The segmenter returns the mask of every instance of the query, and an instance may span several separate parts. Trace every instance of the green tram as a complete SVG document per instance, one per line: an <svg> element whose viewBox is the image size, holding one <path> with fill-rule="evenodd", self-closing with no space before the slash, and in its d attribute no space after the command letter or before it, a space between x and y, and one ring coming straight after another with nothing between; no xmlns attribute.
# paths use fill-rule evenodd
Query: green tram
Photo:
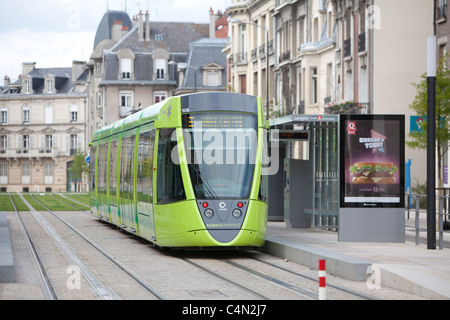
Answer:
<svg viewBox="0 0 450 320"><path fill-rule="evenodd" d="M90 152L90 196L92 213L99 218L147 240L158 246L168 248L203 247L259 247L264 243L267 223L267 178L262 172L267 127L260 98L243 94L210 92L170 98L97 131L92 140Z"/></svg>

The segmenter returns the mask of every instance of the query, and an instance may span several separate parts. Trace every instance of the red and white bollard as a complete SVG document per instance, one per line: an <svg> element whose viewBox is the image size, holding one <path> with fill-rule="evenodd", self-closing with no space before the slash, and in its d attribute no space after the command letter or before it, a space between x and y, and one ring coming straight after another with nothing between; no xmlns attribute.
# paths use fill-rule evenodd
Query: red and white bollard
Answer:
<svg viewBox="0 0 450 320"><path fill-rule="evenodd" d="M319 260L319 300L326 300L326 260Z"/></svg>

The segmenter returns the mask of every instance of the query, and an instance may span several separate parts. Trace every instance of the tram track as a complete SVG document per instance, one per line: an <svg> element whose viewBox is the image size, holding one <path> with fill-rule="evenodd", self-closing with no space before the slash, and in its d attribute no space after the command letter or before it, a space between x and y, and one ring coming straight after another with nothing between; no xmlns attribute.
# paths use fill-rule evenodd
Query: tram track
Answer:
<svg viewBox="0 0 450 320"><path fill-rule="evenodd" d="M317 277L315 278L299 272L295 271L289 269L275 264L254 256L255 255L251 253L245 254L246 253L241 253L244 257L252 259L269 266L292 274L299 277L309 280L314 283L318 286L319 280ZM355 297L359 299L370 300L378 300L378 298L348 288L330 283L327 283L327 287L344 293L349 295L351 298Z"/></svg>
<svg viewBox="0 0 450 320"><path fill-rule="evenodd" d="M269 262L261 253L254 251L241 251L237 253L233 251L225 251L221 252L213 251L208 255L206 251L194 252L185 251L171 254L173 257L181 259L187 263L218 279L218 282L227 283L223 287L234 287L233 292L241 291L245 293L228 294L230 291L216 290L226 292L226 296L235 299L275 300L284 299L304 299L313 300L318 299L317 288L318 288L317 279L275 264L283 264L279 261ZM165 300L165 296L150 286L122 263L84 235L58 214L47 208L48 213L31 213L35 220L41 224L45 224L42 219L47 220L52 217L51 222L54 226L54 219L61 222L60 228L64 225L84 239L86 243L101 253L118 267L127 273L136 276L134 279L147 289L156 299ZM327 283L329 299L367 299L371 300L376 298L342 287ZM107 293L108 285L105 290L97 288L97 299L120 299L114 292ZM166 288L163 283L157 283L158 289L165 292ZM311 284L305 284L296 278L308 280ZM52 289L51 278L48 286L48 291ZM190 290L185 288L181 293L185 294ZM45 294L48 299L52 299L50 293ZM60 299L56 292L53 299ZM41 274L46 274L44 265ZM196 287L192 287L192 292L196 292ZM332 291L339 291L343 293L336 294ZM82 211L94 218L90 213ZM169 296L174 297L173 293L169 293ZM49 215L44 219L43 214ZM37 202L43 203L33 197ZM16 211L22 221L20 214ZM48 274L45 278L50 278Z"/></svg>
<svg viewBox="0 0 450 320"><path fill-rule="evenodd" d="M65 240L60 236L56 228L60 230L63 225L84 240L83 242L105 257L129 277L143 289L153 297L159 300L163 300L167 298L149 285L132 271L89 239L59 215L49 209L32 195L31 197L45 207L50 215L60 222L59 226L53 226L55 222L50 223L42 214L38 212L20 195L22 199L30 209L33 217L45 231L68 260L70 265L78 267L80 271L91 287L96 294L96 299L109 300L118 300L122 298L117 294L108 286L103 283L105 280L97 276L100 272L91 267L86 261L96 260L84 257L86 249L80 250L76 250ZM48 270L49 266L45 267L45 263L42 262L43 270ZM101 269L105 269L109 270L111 268L103 266ZM56 292L55 296L60 297ZM77 253L82 251L82 255ZM114 279L118 279L115 275ZM15 210L19 216L20 214Z"/></svg>
<svg viewBox="0 0 450 320"><path fill-rule="evenodd" d="M257 299L269 300L288 299L318 300L318 279L300 273L277 265L255 256L261 254L257 252L237 252L222 258L222 253L214 253L212 257L199 256L195 257L188 257L177 253L177 257L195 266L208 273L236 286L249 293ZM328 283L328 300L343 300L347 299L352 300L358 299L367 300L378 300L377 298L340 286ZM248 283L239 283L228 278L225 272L227 266L238 270L242 273L251 274L258 284L257 289L252 289L251 281ZM243 274L237 279L242 279L246 278ZM223 265L219 267L218 262ZM228 274L233 274L236 272L230 272Z"/></svg>
<svg viewBox="0 0 450 320"><path fill-rule="evenodd" d="M20 228L23 234L34 261L37 268L44 287L45 295L48 300L58 300L57 296L41 258L38 252L22 218L12 198L11 194L8 194L11 202L14 208L16 214L18 218Z"/></svg>

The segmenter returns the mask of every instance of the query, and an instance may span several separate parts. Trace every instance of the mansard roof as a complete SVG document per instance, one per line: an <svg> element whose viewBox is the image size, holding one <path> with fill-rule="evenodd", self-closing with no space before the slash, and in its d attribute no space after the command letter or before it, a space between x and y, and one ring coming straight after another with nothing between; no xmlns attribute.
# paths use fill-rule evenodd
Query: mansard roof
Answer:
<svg viewBox="0 0 450 320"><path fill-rule="evenodd" d="M101 41L113 38L112 37L111 30L113 24L117 21L122 21L123 27L127 27L131 30L132 26L132 22L128 14L124 11L120 11L108 10L104 15L98 27L95 38L94 43L94 50Z"/></svg>

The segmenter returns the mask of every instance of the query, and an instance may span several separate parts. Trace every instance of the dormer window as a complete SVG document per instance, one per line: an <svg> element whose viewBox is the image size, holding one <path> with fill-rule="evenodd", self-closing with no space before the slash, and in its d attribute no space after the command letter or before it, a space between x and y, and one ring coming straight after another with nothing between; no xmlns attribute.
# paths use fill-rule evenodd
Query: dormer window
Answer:
<svg viewBox="0 0 450 320"><path fill-rule="evenodd" d="M31 92L30 80L25 80L24 83L24 93L26 94L30 94Z"/></svg>
<svg viewBox="0 0 450 320"><path fill-rule="evenodd" d="M122 80L131 80L131 61L133 60L126 58L128 59L121 59L121 66Z"/></svg>
<svg viewBox="0 0 450 320"><path fill-rule="evenodd" d="M55 89L55 80L54 76L50 75L47 75L45 78L45 84L44 93L49 94L53 94L56 92Z"/></svg>
<svg viewBox="0 0 450 320"><path fill-rule="evenodd" d="M53 92L53 80L47 80L47 93L52 94Z"/></svg>
<svg viewBox="0 0 450 320"><path fill-rule="evenodd" d="M222 86L222 81L223 67L215 63L210 63L202 68L203 72L203 77L204 81L203 85L209 87L217 87Z"/></svg>
<svg viewBox="0 0 450 320"><path fill-rule="evenodd" d="M127 48L120 50L117 57L118 58L119 66L119 72L118 76L119 80L133 80L135 79L134 70L135 54L131 49Z"/></svg>
<svg viewBox="0 0 450 320"><path fill-rule="evenodd" d="M166 67L166 60L164 59L157 59L156 62L156 79L159 80L163 80L165 79Z"/></svg>

